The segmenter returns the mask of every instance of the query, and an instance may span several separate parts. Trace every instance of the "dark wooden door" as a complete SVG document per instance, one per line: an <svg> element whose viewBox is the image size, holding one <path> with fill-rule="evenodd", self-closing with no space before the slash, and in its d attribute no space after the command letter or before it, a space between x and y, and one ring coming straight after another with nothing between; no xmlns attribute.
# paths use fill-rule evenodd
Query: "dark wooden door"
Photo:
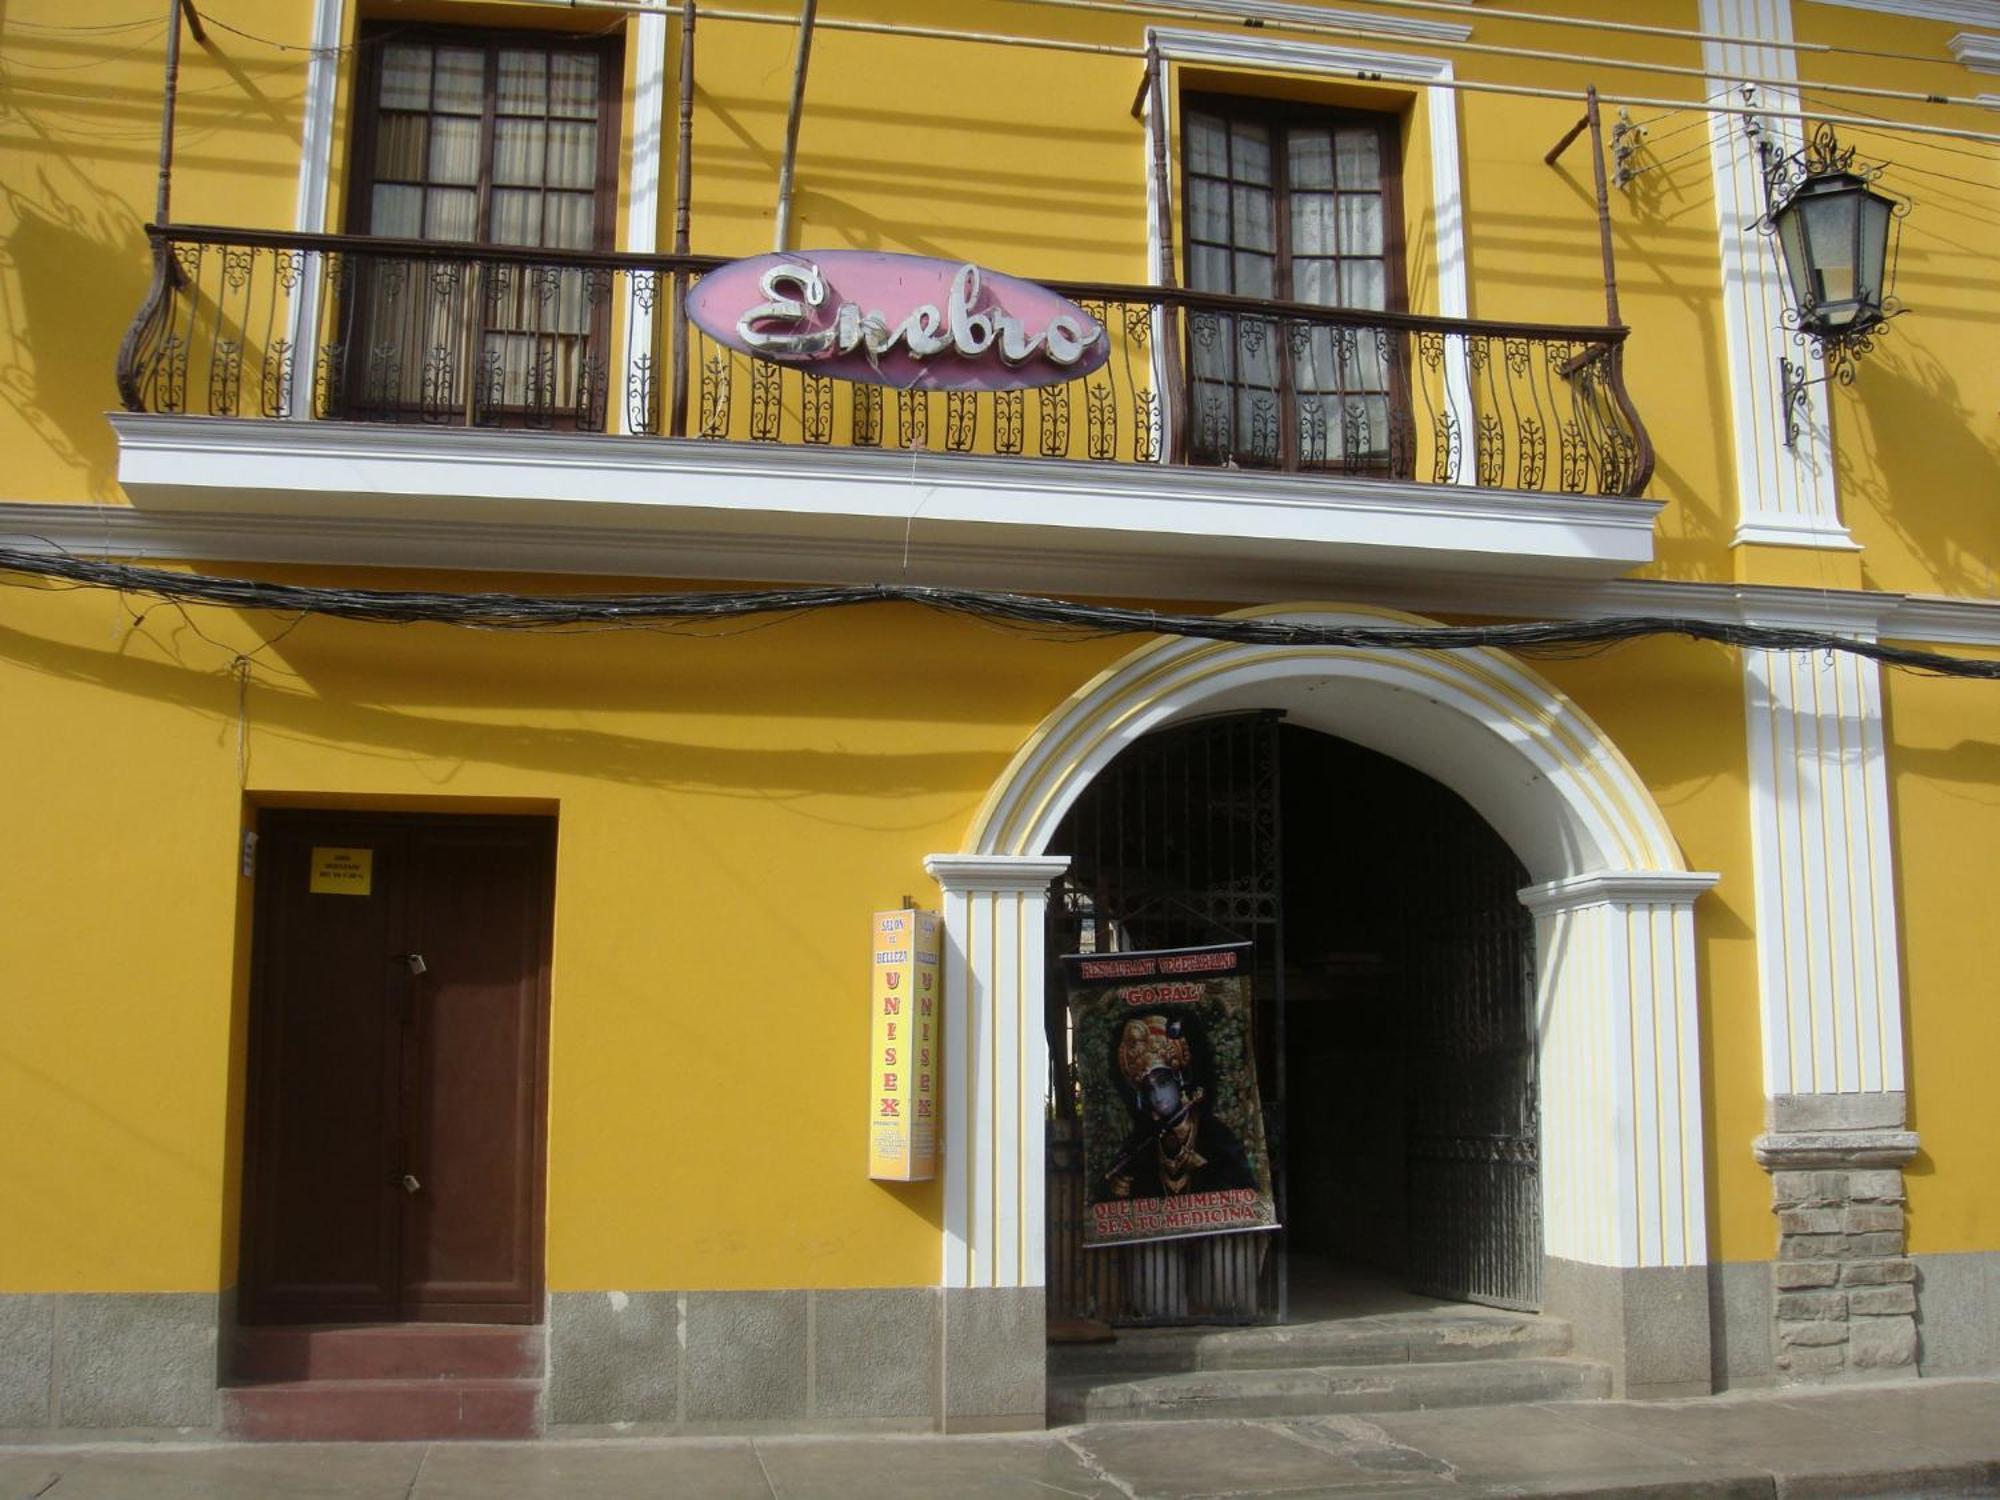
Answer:
<svg viewBox="0 0 2000 1500"><path fill-rule="evenodd" d="M548 958L552 907L553 824L547 819L270 811L260 819L245 1176L244 1318L255 1323L390 1320L533 1322L539 1317Z"/></svg>

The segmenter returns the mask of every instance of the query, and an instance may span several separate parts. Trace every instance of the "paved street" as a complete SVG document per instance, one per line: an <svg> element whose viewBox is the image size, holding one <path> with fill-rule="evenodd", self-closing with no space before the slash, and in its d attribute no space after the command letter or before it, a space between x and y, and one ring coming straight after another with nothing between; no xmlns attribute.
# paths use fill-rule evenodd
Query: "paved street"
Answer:
<svg viewBox="0 0 2000 1500"><path fill-rule="evenodd" d="M1939 1379L1897 1386L1798 1393L1753 1393L1679 1402L1562 1404L1279 1421L1093 1425L1030 1435L573 1439L521 1444L260 1445L172 1442L0 1446L0 1500L263 1500L263 1496L376 1500L492 1500L496 1497L716 1497L720 1500L837 1500L866 1495L974 1500L1058 1495L1103 1500L1178 1500L1239 1495L1366 1497L1585 1495L1776 1497L2000 1495L2000 1380Z"/></svg>

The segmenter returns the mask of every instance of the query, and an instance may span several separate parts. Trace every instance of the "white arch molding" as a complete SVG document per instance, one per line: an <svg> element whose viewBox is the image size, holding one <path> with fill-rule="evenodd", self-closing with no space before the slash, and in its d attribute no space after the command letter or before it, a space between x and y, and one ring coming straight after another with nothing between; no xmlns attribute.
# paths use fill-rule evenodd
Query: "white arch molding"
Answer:
<svg viewBox="0 0 2000 1500"><path fill-rule="evenodd" d="M1027 740L973 819L962 851L925 861L943 889L946 923L945 1216L942 1279L947 1288L1035 1288L1044 1284L1043 1151L1047 1062L1043 1037L1044 915L1049 884L1067 863L1042 853L1061 818L1095 775L1139 736L1195 716L1240 709L1285 709L1289 722L1330 733L1391 756L1456 790L1504 837L1536 882L1520 894L1535 915L1542 1112L1545 1255L1588 1268L1702 1268L1707 1258L1692 905L1717 877L1687 870L1659 807L1611 740L1560 691L1497 650L1442 652L1262 646L1163 638L1140 647L1071 696ZM1432 623L1397 611L1286 604L1239 613L1336 625Z"/></svg>

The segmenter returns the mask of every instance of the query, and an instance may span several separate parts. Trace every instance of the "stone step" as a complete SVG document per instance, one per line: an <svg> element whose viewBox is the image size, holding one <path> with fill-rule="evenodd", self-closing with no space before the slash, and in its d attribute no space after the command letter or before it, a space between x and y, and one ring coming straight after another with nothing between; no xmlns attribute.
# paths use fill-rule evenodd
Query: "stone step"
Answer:
<svg viewBox="0 0 2000 1500"><path fill-rule="evenodd" d="M1072 1374L1050 1379L1049 1418L1055 1424L1209 1418L1254 1419L1602 1399L1610 1395L1610 1373L1604 1365L1578 1358L1523 1357L1464 1361L1183 1372L1110 1382Z"/></svg>
<svg viewBox="0 0 2000 1500"><path fill-rule="evenodd" d="M539 1379L545 1363L545 1331L538 1327L483 1324L399 1323L395 1324L262 1326L239 1328L233 1336L230 1365L232 1379L245 1383L316 1380Z"/></svg>
<svg viewBox="0 0 2000 1500"><path fill-rule="evenodd" d="M1446 1312L1388 1315L1247 1328L1182 1328L1123 1330L1113 1342L1051 1346L1050 1375L1129 1375L1235 1369L1244 1370L1363 1365L1387 1365L1561 1357L1573 1349L1572 1329L1565 1320L1529 1314L1458 1308Z"/></svg>
<svg viewBox="0 0 2000 1500"><path fill-rule="evenodd" d="M255 1441L420 1441L466 1439L526 1439L541 1435L540 1381L524 1380L425 1379L421 1380L315 1380L228 1387L219 1392L222 1431L229 1437Z"/></svg>

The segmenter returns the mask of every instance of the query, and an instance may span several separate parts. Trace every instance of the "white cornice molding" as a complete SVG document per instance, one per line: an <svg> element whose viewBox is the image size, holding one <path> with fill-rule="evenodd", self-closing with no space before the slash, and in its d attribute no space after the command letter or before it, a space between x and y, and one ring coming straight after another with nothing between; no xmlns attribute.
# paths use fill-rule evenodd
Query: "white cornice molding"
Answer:
<svg viewBox="0 0 2000 1500"><path fill-rule="evenodd" d="M1909 642L2000 648L2000 599L1647 580L1594 581L1512 575L1442 580L1429 571L1343 569L1297 560L1244 561L1139 551L1092 555L1065 547L922 544L913 548L905 568L901 538L821 539L805 552L787 538L719 535L669 527L590 527L493 520L140 509L119 505L0 502L0 545L153 561L269 563L721 580L750 578L801 583L906 582L1089 595L1218 601L1326 597L1435 614L1560 619L1637 615L1815 628Z"/></svg>
<svg viewBox="0 0 2000 1500"><path fill-rule="evenodd" d="M1972 71L1989 74L2000 73L2000 35L1966 32L1952 36L1947 45L1955 60Z"/></svg>
<svg viewBox="0 0 2000 1500"><path fill-rule="evenodd" d="M1885 638L1980 647L2000 647L2000 600L1980 600L1918 595L1906 597L1883 622L1880 634Z"/></svg>
<svg viewBox="0 0 2000 1500"><path fill-rule="evenodd" d="M925 856L924 868L945 892L1024 893L1045 893L1051 882L1070 868L1070 856L1024 856L939 853Z"/></svg>
<svg viewBox="0 0 2000 1500"><path fill-rule="evenodd" d="M1689 906L1721 880L1719 873L1696 871L1600 871L1525 888L1517 894L1522 903L1538 915L1608 904Z"/></svg>
<svg viewBox="0 0 2000 1500"><path fill-rule="evenodd" d="M1201 13L1225 12L1243 17L1248 21L1263 21L1281 27L1291 24L1351 27L1370 34L1444 44L1470 39L1474 27L1464 23L1366 13L1324 6L1285 3L1281 0L1154 0L1149 9L1155 12L1189 12L1192 19L1206 19Z"/></svg>
<svg viewBox="0 0 2000 1500"><path fill-rule="evenodd" d="M1809 516L1775 516L1765 512L1759 518L1740 522L1732 536L1731 546L1750 544L1814 548L1819 550L1856 551L1862 550L1840 523Z"/></svg>
<svg viewBox="0 0 2000 1500"><path fill-rule="evenodd" d="M240 511L252 515L470 521L697 532L715 541L779 541L799 555L781 566L807 567L825 542L874 543L915 559L935 546L1145 554L1218 564L1429 567L1450 574L1531 567L1574 576L1614 576L1649 561L1660 502L1200 468L649 438L112 413L122 488L144 510Z"/></svg>
<svg viewBox="0 0 2000 1500"><path fill-rule="evenodd" d="M1814 0L1815 3L1836 7L1918 19L1977 25L2000 26L2000 0Z"/></svg>

